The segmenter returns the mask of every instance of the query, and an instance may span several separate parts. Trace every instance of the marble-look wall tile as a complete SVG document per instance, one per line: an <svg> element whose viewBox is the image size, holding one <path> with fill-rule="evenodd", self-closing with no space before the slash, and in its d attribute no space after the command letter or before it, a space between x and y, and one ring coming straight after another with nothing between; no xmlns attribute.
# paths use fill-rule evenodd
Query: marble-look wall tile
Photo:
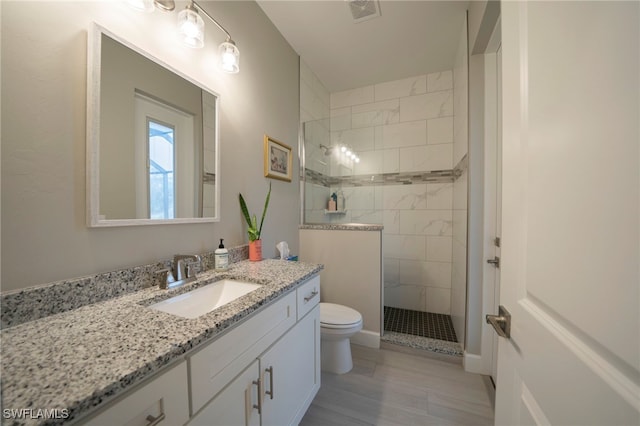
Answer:
<svg viewBox="0 0 640 426"><path fill-rule="evenodd" d="M439 144L437 145L428 145L426 148L427 163L426 164L427 170L431 171L446 170L452 169L452 164L453 144Z"/></svg>
<svg viewBox="0 0 640 426"><path fill-rule="evenodd" d="M440 118L435 118L427 121L427 140L428 144L434 144L453 143L453 117L444 117Z"/></svg>
<svg viewBox="0 0 640 426"><path fill-rule="evenodd" d="M331 131L331 145L338 145L343 144L351 146L352 149L356 151L361 151L372 150L375 148L374 129L373 127L369 127L365 128L362 128L339 131Z"/></svg>
<svg viewBox="0 0 640 426"><path fill-rule="evenodd" d="M383 234L400 234L400 210L383 210Z"/></svg>
<svg viewBox="0 0 640 426"><path fill-rule="evenodd" d="M374 102L374 86L372 85L343 91L331 93L330 98L330 108L332 109Z"/></svg>
<svg viewBox="0 0 640 426"><path fill-rule="evenodd" d="M351 123L352 119L351 114L351 107L344 107L346 108L330 109L330 131L339 131L351 129Z"/></svg>
<svg viewBox="0 0 640 426"><path fill-rule="evenodd" d="M427 89L427 75L421 75L419 76L376 84L374 87L375 101L385 100L417 95L426 93Z"/></svg>
<svg viewBox="0 0 640 426"><path fill-rule="evenodd" d="M427 91L429 92L440 91L454 88L453 87L453 74L452 70L448 70L443 72L435 73L431 73L427 75Z"/></svg>
<svg viewBox="0 0 640 426"><path fill-rule="evenodd" d="M384 148L392 148L413 146L422 145L426 145L427 141L426 123L425 119L420 121L414 121L403 123L382 126L382 144Z"/></svg>
<svg viewBox="0 0 640 426"><path fill-rule="evenodd" d="M386 287L384 297L385 306L422 311L424 310L424 302L426 295L426 288L419 286L404 285L400 285L391 287Z"/></svg>
<svg viewBox="0 0 640 426"><path fill-rule="evenodd" d="M382 154L382 173L394 173L399 172L400 168L399 167L399 149L385 149L380 151Z"/></svg>
<svg viewBox="0 0 640 426"><path fill-rule="evenodd" d="M440 117L453 116L453 90L446 90L437 92L429 93L423 95L400 98L400 122L431 119Z"/></svg>
<svg viewBox="0 0 640 426"><path fill-rule="evenodd" d="M445 289L428 287L426 290L426 310L429 312L443 314L450 314L450 310L451 302L450 304L451 293L449 289Z"/></svg>
<svg viewBox="0 0 640 426"><path fill-rule="evenodd" d="M448 236L426 236L426 260L430 261L451 262L452 256L452 237Z"/></svg>
<svg viewBox="0 0 640 426"><path fill-rule="evenodd" d="M452 236L452 210L400 210L400 234L409 235Z"/></svg>
<svg viewBox="0 0 640 426"><path fill-rule="evenodd" d="M462 174L455 182L453 186L453 210L467 210L467 199L468 185L467 181L468 173L466 169L462 173Z"/></svg>
<svg viewBox="0 0 640 426"><path fill-rule="evenodd" d="M375 224L383 224L383 214L381 211L371 210L365 210L353 209L349 211L351 214L350 221L349 223Z"/></svg>
<svg viewBox="0 0 640 426"><path fill-rule="evenodd" d="M452 234L454 241L458 241L463 247L466 247L467 231L467 210L454 210L452 213L452 222L453 230ZM463 259L461 258L460 260L466 259L466 253Z"/></svg>
<svg viewBox="0 0 640 426"><path fill-rule="evenodd" d="M352 128L372 127L379 125L393 124L399 122L399 99L394 99L392 100L384 101L367 104L357 105L352 107Z"/></svg>
<svg viewBox="0 0 640 426"><path fill-rule="evenodd" d="M366 187L351 187L342 189L345 199L345 209L350 210L375 210L374 187L370 186ZM340 190L340 188L333 188L331 192L336 192Z"/></svg>
<svg viewBox="0 0 640 426"><path fill-rule="evenodd" d="M399 268L400 273L399 280L403 283L413 285L419 285L427 287L451 288L451 263L447 262L434 262L407 260L400 259Z"/></svg>
<svg viewBox="0 0 640 426"><path fill-rule="evenodd" d="M383 151L372 151L358 151L357 155L359 156L360 162L354 165L354 175L372 174L383 173Z"/></svg>
<svg viewBox="0 0 640 426"><path fill-rule="evenodd" d="M386 256L383 258L384 280L385 287L390 286L398 285L399 283L400 271L399 267L400 261L399 259L391 258Z"/></svg>
<svg viewBox="0 0 640 426"><path fill-rule="evenodd" d="M446 237L430 237L407 235L393 235L387 234L385 237L385 252L387 256L400 259L419 260L423 260L427 259L426 253L427 245L425 242L426 238L448 238Z"/></svg>
<svg viewBox="0 0 640 426"><path fill-rule="evenodd" d="M324 213L324 210L305 210L305 214L304 223L309 224L315 224L330 223L330 219L328 219Z"/></svg>
<svg viewBox="0 0 640 426"><path fill-rule="evenodd" d="M427 209L446 210L452 210L453 185L449 183L442 184L438 183L427 184Z"/></svg>
<svg viewBox="0 0 640 426"><path fill-rule="evenodd" d="M427 184L417 184L413 185L392 185L384 187L383 198L383 208L392 210L399 209L426 209L427 205Z"/></svg>

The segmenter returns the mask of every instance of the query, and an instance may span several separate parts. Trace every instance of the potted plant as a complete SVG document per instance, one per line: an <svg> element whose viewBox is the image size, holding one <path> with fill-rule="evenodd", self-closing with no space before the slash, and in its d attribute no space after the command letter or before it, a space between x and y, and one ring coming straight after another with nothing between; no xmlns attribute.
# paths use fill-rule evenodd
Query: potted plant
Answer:
<svg viewBox="0 0 640 426"><path fill-rule="evenodd" d="M247 230L249 238L249 260L254 261L258 261L262 260L261 240L260 237L262 228L269 202L271 190L271 183L267 194L259 228L257 225L257 220L256 215L250 216L246 203L241 193L239 195L239 201L242 212L248 226Z"/></svg>

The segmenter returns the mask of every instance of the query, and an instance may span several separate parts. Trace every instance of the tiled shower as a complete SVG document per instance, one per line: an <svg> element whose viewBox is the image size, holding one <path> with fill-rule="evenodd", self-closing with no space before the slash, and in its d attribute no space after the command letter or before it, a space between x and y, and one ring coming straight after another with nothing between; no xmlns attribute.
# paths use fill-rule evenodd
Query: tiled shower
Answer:
<svg viewBox="0 0 640 426"><path fill-rule="evenodd" d="M466 217L467 89L466 36L461 39L455 67L450 70L381 83L329 94L308 67L301 62L301 117L304 142L304 223L383 223L384 306L450 316L460 343L464 342L466 290ZM328 211L328 202L333 193L345 196L344 210ZM359 158L359 163L349 158L343 150L352 150Z"/></svg>

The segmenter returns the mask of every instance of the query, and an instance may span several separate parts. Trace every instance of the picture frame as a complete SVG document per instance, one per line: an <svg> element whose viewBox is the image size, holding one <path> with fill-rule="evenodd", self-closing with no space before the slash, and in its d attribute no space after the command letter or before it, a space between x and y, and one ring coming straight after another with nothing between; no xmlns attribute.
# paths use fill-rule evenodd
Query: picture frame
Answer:
<svg viewBox="0 0 640 426"><path fill-rule="evenodd" d="M285 144L272 138L265 134L264 139L264 173L265 177L291 182L292 178L292 148Z"/></svg>

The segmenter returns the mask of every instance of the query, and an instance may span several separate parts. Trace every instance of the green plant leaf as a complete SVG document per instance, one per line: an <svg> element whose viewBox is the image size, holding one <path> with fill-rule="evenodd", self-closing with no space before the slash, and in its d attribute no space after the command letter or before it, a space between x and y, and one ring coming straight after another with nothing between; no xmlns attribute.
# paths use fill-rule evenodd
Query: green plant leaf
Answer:
<svg viewBox="0 0 640 426"><path fill-rule="evenodd" d="M256 215L250 216L246 203L241 193L239 195L239 201L242 213L247 223L248 227L247 231L250 241L254 241L260 239L261 232L269 202L270 198L271 190L271 184L270 182L269 190L266 198L261 220L260 224L260 228L258 228L257 223L257 219Z"/></svg>
<svg viewBox="0 0 640 426"><path fill-rule="evenodd" d="M241 209L242 212L247 223L250 228L251 225L251 221L247 206L243 197L241 193L239 195L239 201Z"/></svg>
<svg viewBox="0 0 640 426"><path fill-rule="evenodd" d="M263 212L259 230L258 231L258 239L260 236L261 232L266 213L268 206L270 198L271 190L271 184L270 182L269 190L266 198Z"/></svg>

